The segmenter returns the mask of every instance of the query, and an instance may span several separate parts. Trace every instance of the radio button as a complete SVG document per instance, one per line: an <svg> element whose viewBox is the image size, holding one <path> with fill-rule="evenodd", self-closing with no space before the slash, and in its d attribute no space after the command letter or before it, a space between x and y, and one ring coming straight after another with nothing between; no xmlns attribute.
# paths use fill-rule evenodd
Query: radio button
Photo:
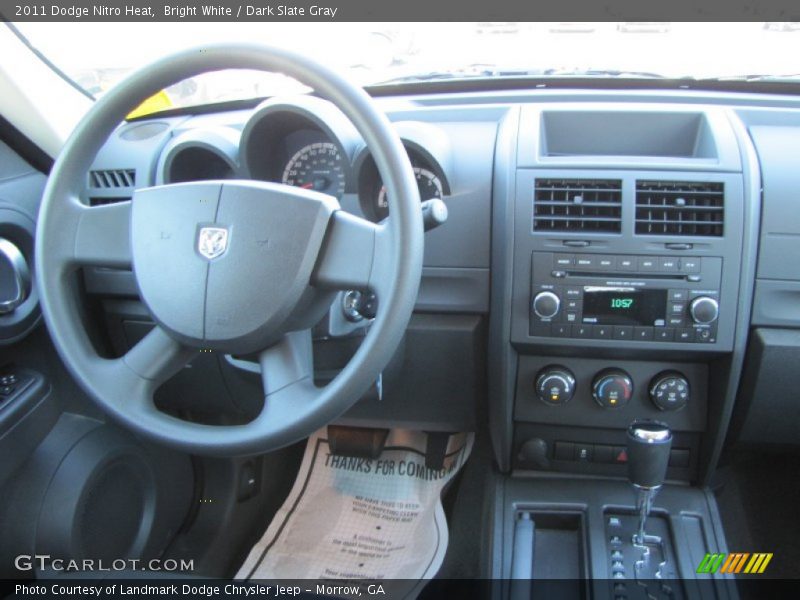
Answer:
<svg viewBox="0 0 800 600"><path fill-rule="evenodd" d="M579 287L568 287L564 289L565 296L569 299L570 298L580 299L582 295L582 289Z"/></svg>
<svg viewBox="0 0 800 600"><path fill-rule="evenodd" d="M612 335L612 327L608 325L594 325L592 330L594 339L611 339Z"/></svg>
<svg viewBox="0 0 800 600"><path fill-rule="evenodd" d="M680 272L687 274L693 274L700 273L701 269L700 258L692 258L682 257L680 263Z"/></svg>
<svg viewBox="0 0 800 600"><path fill-rule="evenodd" d="M632 339L633 335L633 326L614 326L613 334L613 338L619 340L628 340Z"/></svg>
<svg viewBox="0 0 800 600"><path fill-rule="evenodd" d="M575 260L575 266L578 268L593 270L597 268L597 257L592 255L576 255Z"/></svg>
<svg viewBox="0 0 800 600"><path fill-rule="evenodd" d="M661 257L659 260L659 269L664 272L673 272L677 273L679 270L679 259L675 257Z"/></svg>
<svg viewBox="0 0 800 600"><path fill-rule="evenodd" d="M599 269L606 271L613 271L615 267L615 258L612 256L603 255L597 257L597 265Z"/></svg>
<svg viewBox="0 0 800 600"><path fill-rule="evenodd" d="M668 297L670 302L686 302L688 295L688 291L684 289L674 289L669 291Z"/></svg>
<svg viewBox="0 0 800 600"><path fill-rule="evenodd" d="M534 320L531 326L531 335L539 337L550 337L551 329L551 323L538 320Z"/></svg>
<svg viewBox="0 0 800 600"><path fill-rule="evenodd" d="M633 339L640 341L649 341L654 339L654 332L652 327L640 326L634 327L634 332Z"/></svg>
<svg viewBox="0 0 800 600"><path fill-rule="evenodd" d="M659 263L657 257L652 257L646 256L644 257L639 257L638 262L638 270L644 272L648 272L657 271L659 268Z"/></svg>
<svg viewBox="0 0 800 600"><path fill-rule="evenodd" d="M617 256L616 263L618 270L625 271L637 271L638 265L637 257L633 256Z"/></svg>
<svg viewBox="0 0 800 600"><path fill-rule="evenodd" d="M683 328L678 330L676 336L675 341L685 343L694 342L695 338L695 330L691 328Z"/></svg>
<svg viewBox="0 0 800 600"><path fill-rule="evenodd" d="M551 329L551 336L563 338L564 337L570 337L571 329L571 325L562 323L553 323Z"/></svg>
<svg viewBox="0 0 800 600"><path fill-rule="evenodd" d="M531 308L536 315L541 318L550 318L554 317L558 314L560 307L560 299L558 295L550 290L537 293L532 302Z"/></svg>
<svg viewBox="0 0 800 600"><path fill-rule="evenodd" d="M572 337L577 338L591 338L593 325L584 325L576 324L572 326Z"/></svg>
<svg viewBox="0 0 800 600"><path fill-rule="evenodd" d="M574 255L568 254L554 254L554 267L559 268L563 268L575 266L574 265L575 258Z"/></svg>
<svg viewBox="0 0 800 600"><path fill-rule="evenodd" d="M673 341L675 330L676 329L663 327L654 328L654 340L659 341L666 342Z"/></svg>
<svg viewBox="0 0 800 600"><path fill-rule="evenodd" d="M716 299L708 296L700 296L693 299L690 305L690 313L695 323L705 325L710 324L717 320L719 313L719 304Z"/></svg>

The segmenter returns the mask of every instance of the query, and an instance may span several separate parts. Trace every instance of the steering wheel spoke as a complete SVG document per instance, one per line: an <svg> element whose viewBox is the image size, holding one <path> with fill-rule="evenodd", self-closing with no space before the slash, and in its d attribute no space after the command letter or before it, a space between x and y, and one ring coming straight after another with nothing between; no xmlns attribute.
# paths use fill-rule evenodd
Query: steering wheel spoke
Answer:
<svg viewBox="0 0 800 600"><path fill-rule="evenodd" d="M129 369L141 378L150 382L155 387L167 380L183 368L199 352L195 349L184 345L172 338L161 327L157 326L127 352L122 359Z"/></svg>
<svg viewBox="0 0 800 600"><path fill-rule="evenodd" d="M77 213L77 228L75 234L72 260L75 264L83 266L100 266L131 269L132 255L130 239L131 201L127 201L111 204L92 207L87 207L74 201L79 207L75 209Z"/></svg>
<svg viewBox="0 0 800 600"><path fill-rule="evenodd" d="M254 426L273 427L278 423L290 423L303 414L308 414L319 395L319 389L314 385L313 372L312 338L311 330L305 329L288 333L275 345L261 352L259 358L265 399L261 413L254 422Z"/></svg>
<svg viewBox="0 0 800 600"><path fill-rule="evenodd" d="M299 331L289 332L276 344L260 353L259 357L264 393L267 399L284 389L304 381L313 383L312 337L309 328Z"/></svg>
<svg viewBox="0 0 800 600"><path fill-rule="evenodd" d="M320 255L312 281L314 285L326 289L344 290L351 289L376 291L385 282L380 278L383 272L381 254L389 251L388 242L389 233L385 225L373 223L364 219L340 210L333 215L327 236Z"/></svg>

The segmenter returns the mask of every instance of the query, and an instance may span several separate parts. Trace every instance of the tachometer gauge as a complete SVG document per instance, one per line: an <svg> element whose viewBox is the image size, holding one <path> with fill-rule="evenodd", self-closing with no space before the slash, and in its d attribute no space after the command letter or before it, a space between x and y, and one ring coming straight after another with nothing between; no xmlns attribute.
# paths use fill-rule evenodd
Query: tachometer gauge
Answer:
<svg viewBox="0 0 800 600"><path fill-rule="evenodd" d="M341 155L336 145L330 142L320 142L307 145L296 152L287 163L282 176L282 183L293 186L325 193L340 198L345 192L345 166Z"/></svg>
<svg viewBox="0 0 800 600"><path fill-rule="evenodd" d="M421 202L435 198L441 199L443 194L443 188L442 183L438 176L430 170L422 167L413 167ZM381 185L377 198L377 212L384 217L388 214L388 206L387 191L385 186Z"/></svg>

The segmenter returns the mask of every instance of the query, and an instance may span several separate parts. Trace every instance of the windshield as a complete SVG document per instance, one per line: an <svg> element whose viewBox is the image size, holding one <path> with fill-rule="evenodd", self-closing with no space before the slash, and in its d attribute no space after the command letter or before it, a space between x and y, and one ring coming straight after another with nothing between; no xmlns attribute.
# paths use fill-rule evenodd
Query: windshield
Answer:
<svg viewBox="0 0 800 600"><path fill-rule="evenodd" d="M800 23L674 23L650 22L590 23L515 23L509 22L441 23L80 23L20 23L16 25L32 45L92 96L100 96L133 69L181 48L216 42L247 41L287 47L306 54L348 74L352 80L362 85L409 81L481 77L556 77L680 78L791 79L800 72ZM167 90L166 105L175 107L296 92L300 85L279 75L228 71L199 76Z"/></svg>

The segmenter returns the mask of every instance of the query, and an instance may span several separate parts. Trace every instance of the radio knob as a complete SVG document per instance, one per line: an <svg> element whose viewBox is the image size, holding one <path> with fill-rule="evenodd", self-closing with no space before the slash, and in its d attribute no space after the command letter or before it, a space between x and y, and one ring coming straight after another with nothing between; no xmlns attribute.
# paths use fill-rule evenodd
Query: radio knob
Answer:
<svg viewBox="0 0 800 600"><path fill-rule="evenodd" d="M719 312L719 305L716 299L706 296L700 296L691 301L689 312L695 323L700 324L710 324L717 320Z"/></svg>
<svg viewBox="0 0 800 600"><path fill-rule="evenodd" d="M539 399L548 404L553 405L561 405L566 403L573 397L575 389L575 378L571 371L565 367L558 365L551 365L541 370L537 376L535 383L535 390Z"/></svg>
<svg viewBox="0 0 800 600"><path fill-rule="evenodd" d="M551 318L557 315L560 308L560 299L558 295L550 291L544 291L538 293L534 298L532 304L532 309L537 316L544 319Z"/></svg>
<svg viewBox="0 0 800 600"><path fill-rule="evenodd" d="M624 371L620 369L607 369L597 374L594 379L592 386L593 397L598 404L604 408L619 408L626 405L633 395L633 382L629 375Z"/></svg>
<svg viewBox="0 0 800 600"><path fill-rule="evenodd" d="M651 382L649 394L652 401L661 411L675 411L684 407L688 402L690 398L690 391L688 379L682 373L675 371L665 371L655 376Z"/></svg>

